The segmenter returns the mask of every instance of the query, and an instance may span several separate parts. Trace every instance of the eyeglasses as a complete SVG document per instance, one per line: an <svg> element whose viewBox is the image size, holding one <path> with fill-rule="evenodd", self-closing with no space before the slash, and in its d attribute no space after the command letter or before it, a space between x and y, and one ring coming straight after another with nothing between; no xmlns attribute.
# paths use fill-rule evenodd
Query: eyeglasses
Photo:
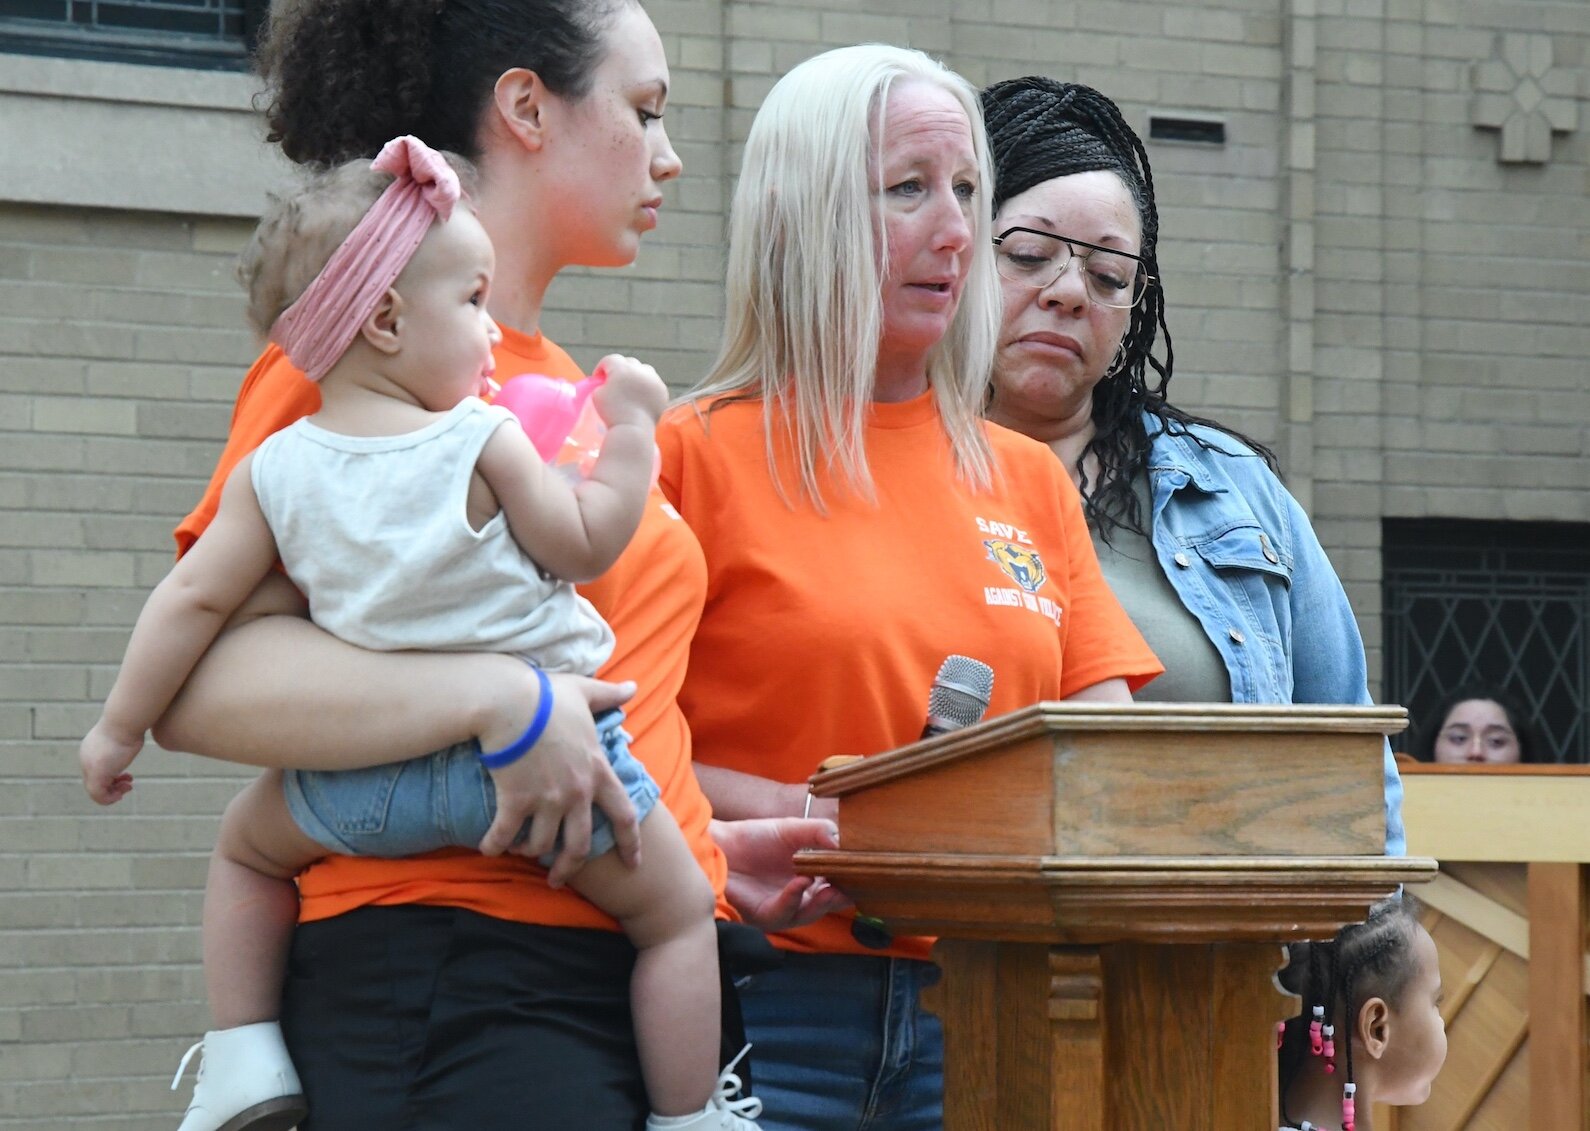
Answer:
<svg viewBox="0 0 1590 1131"><path fill-rule="evenodd" d="M994 238L996 264L999 274L1010 281L1038 289L1046 288L1061 277L1073 259L1080 261L1087 290L1093 301L1103 306L1122 309L1134 308L1155 280L1148 272L1146 261L1141 257L1127 252L1024 227L1012 227Z"/></svg>

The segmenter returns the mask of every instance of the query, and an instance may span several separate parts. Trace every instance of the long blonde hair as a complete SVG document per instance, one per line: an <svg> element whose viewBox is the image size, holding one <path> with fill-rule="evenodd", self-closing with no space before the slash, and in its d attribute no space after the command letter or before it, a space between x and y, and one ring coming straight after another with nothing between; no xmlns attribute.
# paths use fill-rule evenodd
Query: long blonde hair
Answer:
<svg viewBox="0 0 1590 1131"><path fill-rule="evenodd" d="M771 90L751 126L731 216L723 345L711 370L687 401L725 395L725 400L762 400L771 474L787 502L775 456L778 435L787 436L798 462L801 493L823 509L819 483L831 467L859 494L871 499L873 486L865 455L864 426L875 383L882 315L881 287L887 271L881 191L871 182L881 166L888 90L899 79L924 80L953 95L969 120L980 179L974 199L970 273L950 329L929 354L927 373L942 424L950 439L959 475L979 489L990 485L994 461L981 423L985 392L994 355L1001 312L991 250L991 165L975 87L920 51L883 45L860 45L825 52L794 67Z"/></svg>

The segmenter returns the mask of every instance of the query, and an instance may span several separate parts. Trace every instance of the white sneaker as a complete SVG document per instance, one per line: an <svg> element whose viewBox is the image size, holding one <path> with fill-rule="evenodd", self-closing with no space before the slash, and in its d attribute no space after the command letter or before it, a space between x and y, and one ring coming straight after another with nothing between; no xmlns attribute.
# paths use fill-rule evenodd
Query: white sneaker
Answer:
<svg viewBox="0 0 1590 1131"><path fill-rule="evenodd" d="M291 1131L309 1112L300 1081L290 1060L278 1022L263 1022L208 1033L185 1053L171 1087L175 1090L193 1054L202 1051L193 1097L178 1131Z"/></svg>
<svg viewBox="0 0 1590 1131"><path fill-rule="evenodd" d="M649 1114L645 1131L760 1131L759 1125L753 1122L761 1113L763 1104L757 1098L739 1095L742 1089L742 1081L732 1070L751 1048L748 1043L721 1072L712 1095L703 1111L688 1117L662 1117Z"/></svg>

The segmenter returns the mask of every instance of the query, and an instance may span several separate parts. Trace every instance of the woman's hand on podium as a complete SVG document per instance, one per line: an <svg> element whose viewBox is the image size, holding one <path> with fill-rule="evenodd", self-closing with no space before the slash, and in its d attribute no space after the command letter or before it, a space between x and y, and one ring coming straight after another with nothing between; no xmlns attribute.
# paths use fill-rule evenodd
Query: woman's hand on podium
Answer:
<svg viewBox="0 0 1590 1131"><path fill-rule="evenodd" d="M831 820L794 818L758 818L728 821L712 820L710 834L727 855L729 871L725 896L747 922L766 931L783 930L815 922L830 913L849 906L851 901L823 878L795 875L794 854L801 849L830 849L838 847L837 826Z"/></svg>

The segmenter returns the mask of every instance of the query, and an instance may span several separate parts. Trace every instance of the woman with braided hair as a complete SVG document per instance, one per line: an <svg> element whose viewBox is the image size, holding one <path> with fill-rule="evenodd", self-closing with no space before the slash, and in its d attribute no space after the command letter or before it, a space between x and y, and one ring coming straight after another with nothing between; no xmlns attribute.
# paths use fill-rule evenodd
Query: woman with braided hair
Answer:
<svg viewBox="0 0 1590 1131"><path fill-rule="evenodd" d="M1281 985L1302 999L1303 1011L1282 1028L1279 1044L1279 1084L1284 1128L1320 1131L1371 1131L1371 1104L1416 1105L1424 1102L1446 1057L1447 1043L1441 1010L1441 981L1435 942L1419 921L1411 898L1404 896L1377 903L1364 923L1346 926L1330 942L1303 942L1288 946L1288 963L1280 975Z"/></svg>
<svg viewBox="0 0 1590 1131"><path fill-rule="evenodd" d="M1159 224L1153 179L1146 149L1111 100L1086 85L1029 77L995 83L981 94L994 165L995 252L1005 306L987 415L1050 446L1079 488L1105 577L1157 655L1171 659L1167 673L1141 691L1144 701L1369 704L1363 644L1345 593L1303 511L1279 480L1270 450L1217 423L1191 415L1167 401L1174 358L1166 318L1166 289L1157 260ZM1385 754L1387 853L1402 855L1401 784L1388 744Z"/></svg>

